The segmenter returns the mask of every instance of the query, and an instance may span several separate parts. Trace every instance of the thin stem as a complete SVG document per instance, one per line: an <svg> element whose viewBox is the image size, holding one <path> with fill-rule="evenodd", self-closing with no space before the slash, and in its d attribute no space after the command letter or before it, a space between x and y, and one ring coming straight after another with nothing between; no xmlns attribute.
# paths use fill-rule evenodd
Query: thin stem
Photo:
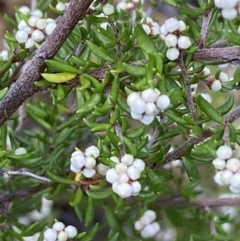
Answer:
<svg viewBox="0 0 240 241"><path fill-rule="evenodd" d="M15 171L9 170L5 168L3 168L0 170L0 174L4 176L14 176L19 175L28 176L36 179L40 181L47 182L51 182L51 180L49 178L40 176L32 173L26 170L27 169L22 169Z"/></svg>
<svg viewBox="0 0 240 241"><path fill-rule="evenodd" d="M230 146L230 137L229 139L230 135L230 131L229 128L228 123L225 123L224 129L223 140L225 145Z"/></svg>
<svg viewBox="0 0 240 241"><path fill-rule="evenodd" d="M199 119L198 116L193 99L191 91L191 87L188 74L185 66L183 56L183 52L181 52L180 56L180 60L179 65L182 72L183 77L185 81L186 88L187 94L187 103L189 107L190 111L195 122L198 122Z"/></svg>
<svg viewBox="0 0 240 241"><path fill-rule="evenodd" d="M206 42L208 35L209 31L208 30L211 19L213 12L216 9L214 8L206 12L203 18L201 32L201 39L199 43L199 47L202 48L204 48L206 44Z"/></svg>
<svg viewBox="0 0 240 241"><path fill-rule="evenodd" d="M209 221L209 226L211 234L212 234L214 237L217 233L214 221L211 217ZM207 213L211 213L211 208L209 206L205 206L204 209Z"/></svg>

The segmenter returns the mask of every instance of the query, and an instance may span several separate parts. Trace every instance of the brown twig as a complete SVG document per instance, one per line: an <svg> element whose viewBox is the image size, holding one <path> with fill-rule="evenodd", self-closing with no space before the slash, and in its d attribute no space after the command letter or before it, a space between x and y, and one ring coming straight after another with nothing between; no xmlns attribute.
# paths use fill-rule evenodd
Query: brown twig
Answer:
<svg viewBox="0 0 240 241"><path fill-rule="evenodd" d="M180 60L179 65L181 69L182 74L185 82L187 94L187 103L189 107L190 113L191 113L194 120L197 123L199 119L198 116L193 99L192 93L191 91L191 87L188 74L187 75L187 70L184 63L183 52L181 52L180 55Z"/></svg>
<svg viewBox="0 0 240 241"><path fill-rule="evenodd" d="M64 15L58 20L58 24L53 32L45 41L37 52L33 59L29 62L24 70L16 82L2 101L0 101L0 126L10 117L25 100L39 90L34 84L35 81L39 80L40 74L44 71L45 67L44 60L53 58L67 38L80 19L84 16L88 8L93 1L94 0L86 0L82 1L76 0L71 0L70 4Z"/></svg>
<svg viewBox="0 0 240 241"><path fill-rule="evenodd" d="M206 12L203 18L201 32L201 38L199 42L199 46L200 48L204 48L205 47L208 34L209 31L208 30L212 15L212 14L215 9L215 8L212 9Z"/></svg>

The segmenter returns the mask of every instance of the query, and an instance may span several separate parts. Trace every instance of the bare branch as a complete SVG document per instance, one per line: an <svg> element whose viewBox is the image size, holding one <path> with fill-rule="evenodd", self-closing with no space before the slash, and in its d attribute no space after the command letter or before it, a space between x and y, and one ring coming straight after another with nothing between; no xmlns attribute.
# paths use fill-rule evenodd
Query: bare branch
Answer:
<svg viewBox="0 0 240 241"><path fill-rule="evenodd" d="M182 74L185 82L187 94L187 103L189 107L189 109L195 122L198 122L198 116L193 99L191 91L191 87L188 74L184 63L183 57L183 53L181 51L180 56L180 60L179 65L181 69Z"/></svg>
<svg viewBox="0 0 240 241"><path fill-rule="evenodd" d="M9 91L5 98L0 102L0 126L8 119L25 100L39 90L34 84L35 81L39 80L40 74L44 71L45 67L44 60L53 58L78 22L80 18L84 16L88 8L93 1L94 0L71 0L70 4L68 8L63 16L59 18L57 25L55 29L51 35L45 41L37 52L33 59L29 62L16 82Z"/></svg>
<svg viewBox="0 0 240 241"><path fill-rule="evenodd" d="M215 9L215 8L212 9L206 12L203 18L201 32L201 41L200 39L199 44L200 48L204 48L205 47L208 34L208 30L212 15L212 14Z"/></svg>

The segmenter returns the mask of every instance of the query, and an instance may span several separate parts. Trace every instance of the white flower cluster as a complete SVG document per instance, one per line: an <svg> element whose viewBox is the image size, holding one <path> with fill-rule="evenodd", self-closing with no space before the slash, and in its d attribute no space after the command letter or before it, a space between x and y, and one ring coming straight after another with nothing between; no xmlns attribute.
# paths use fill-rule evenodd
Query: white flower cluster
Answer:
<svg viewBox="0 0 240 241"><path fill-rule="evenodd" d="M127 154L123 155L120 160L117 156L113 156L109 159L116 163L116 167L108 169L106 173L106 180L110 183L112 184L112 188L114 192L118 194L120 197L125 198L138 195L141 189L141 184L137 181L140 177L141 176L141 172L145 169L145 164L143 160L139 159L134 159L133 155Z"/></svg>
<svg viewBox="0 0 240 241"><path fill-rule="evenodd" d="M160 230L160 225L156 222L154 222L156 218L156 214L155 211L149 210L147 210L140 219L135 222L134 226L137 231L141 231L141 236L144 238L151 238L155 236Z"/></svg>
<svg viewBox="0 0 240 241"><path fill-rule="evenodd" d="M143 124L148 125L153 122L154 119L157 114L161 111L167 109L170 105L170 100L168 96L160 93L161 92L157 89L153 89L149 88L140 93L134 92L131 93L127 98L127 103L130 107L131 111L131 117L136 120L140 120Z"/></svg>
<svg viewBox="0 0 240 241"><path fill-rule="evenodd" d="M68 8L69 4L70 3L66 3L61 2L57 3L58 4L54 7L59 11L62 11L63 12Z"/></svg>
<svg viewBox="0 0 240 241"><path fill-rule="evenodd" d="M208 76L210 77L206 78L208 87L214 92L216 92L222 89L222 83L226 82L230 80L228 75L226 73L222 72L221 71L217 80L215 77L216 76Z"/></svg>
<svg viewBox="0 0 240 241"><path fill-rule="evenodd" d="M49 228L45 230L44 235L44 240L42 241L68 241L66 240L71 239L75 237L76 237L77 233L78 233L76 228L74 226L70 225L66 227L65 226L62 222L57 222L53 224L52 228Z"/></svg>
<svg viewBox="0 0 240 241"><path fill-rule="evenodd" d="M18 24L18 30L15 35L16 40L20 43L25 45L25 48L29 49L36 45L35 44L35 43L39 43L43 41L47 36L51 34L56 26L56 23L54 19L48 18L47 19L43 18L43 14L41 10L35 10L31 13L29 8L25 6L22 7L18 9L22 12L22 13L31 15L27 22L25 20L21 20Z"/></svg>
<svg viewBox="0 0 240 241"><path fill-rule="evenodd" d="M135 0L129 1L125 0L121 0L117 5L117 9L120 13L121 10L132 11L130 10L135 10L135 7L136 9L138 3L143 4L144 2L144 0Z"/></svg>
<svg viewBox="0 0 240 241"><path fill-rule="evenodd" d="M180 21L174 18L170 18L165 21L165 22L160 28L160 38L164 40L166 45L168 48L166 55L169 60L173 61L177 59L179 57L180 53L179 49L188 49L191 45L192 44L190 38L186 36L182 35L182 32L186 30L186 25L184 21L180 20Z"/></svg>
<svg viewBox="0 0 240 241"><path fill-rule="evenodd" d="M240 1L238 0L214 0L215 5L216 7L221 9L221 11L223 18L230 20L232 20L236 18L239 15L240 11L239 5Z"/></svg>
<svg viewBox="0 0 240 241"><path fill-rule="evenodd" d="M142 26L143 28L146 33L146 34L151 35L155 35L160 34L160 27L158 23L153 21L150 17L146 17L148 18L144 18L141 20Z"/></svg>
<svg viewBox="0 0 240 241"><path fill-rule="evenodd" d="M97 165L97 160L96 160L99 156L100 152L98 148L94 146L91 146L87 148L84 153L82 151L78 150L72 153L70 161L71 161L70 170L76 173L81 173L87 178L92 178L96 173L96 166L98 171L101 175L105 175L106 172L109 167L106 166L102 164L101 163Z"/></svg>
<svg viewBox="0 0 240 241"><path fill-rule="evenodd" d="M214 167L219 171L215 174L214 178L215 182L219 185L229 185L229 188L231 192L236 193L240 193L240 162L239 158L234 157L231 147L227 146L220 146L217 151L216 154L217 154L217 158L213 160L213 163Z"/></svg>

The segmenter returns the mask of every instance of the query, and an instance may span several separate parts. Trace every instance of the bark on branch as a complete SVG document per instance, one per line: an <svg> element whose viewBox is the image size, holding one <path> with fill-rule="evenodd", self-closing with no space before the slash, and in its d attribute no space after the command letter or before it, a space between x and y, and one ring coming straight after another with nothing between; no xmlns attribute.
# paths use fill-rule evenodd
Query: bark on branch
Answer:
<svg viewBox="0 0 240 241"><path fill-rule="evenodd" d="M53 32L46 40L42 45L35 55L33 59L29 62L16 82L11 88L6 96L0 103L0 126L2 126L7 119L12 115L25 100L39 90L34 84L35 81L39 80L40 74L44 71L45 65L44 60L53 58L57 53L60 48L78 22L85 14L88 8L93 1L94 0L71 0L68 8L63 16L59 18L56 28Z"/></svg>

